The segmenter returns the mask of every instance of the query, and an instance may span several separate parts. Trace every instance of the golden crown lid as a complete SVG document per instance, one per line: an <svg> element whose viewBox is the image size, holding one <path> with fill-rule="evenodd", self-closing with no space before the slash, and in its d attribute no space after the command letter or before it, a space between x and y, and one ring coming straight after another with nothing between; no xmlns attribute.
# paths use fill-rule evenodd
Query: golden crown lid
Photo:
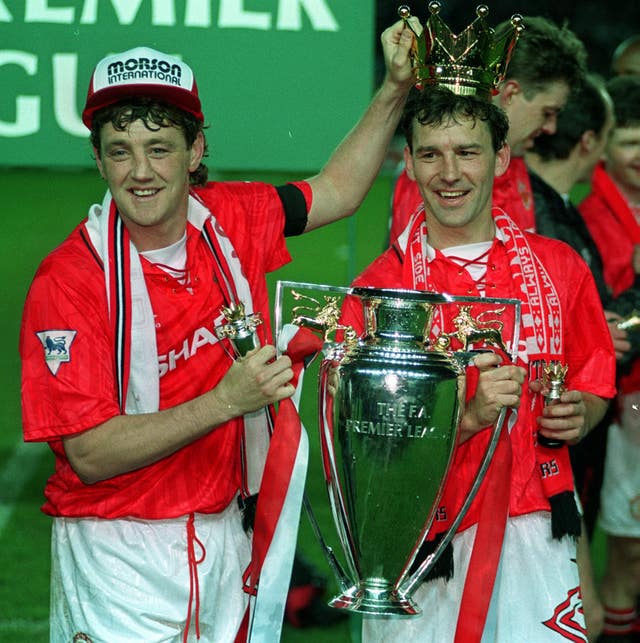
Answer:
<svg viewBox="0 0 640 643"><path fill-rule="evenodd" d="M412 57L417 79L416 86L420 88L430 85L444 86L459 95L475 95L488 101L497 92L497 86L503 80L518 38L524 29L522 15L516 14L510 18L511 27L497 38L494 30L485 23L490 9L485 5L479 5L476 10L477 18L458 35L454 34L439 15L441 4L436 0L429 2L430 15L419 35L410 22L411 13L408 6L402 5L398 10L399 15L416 36Z"/></svg>

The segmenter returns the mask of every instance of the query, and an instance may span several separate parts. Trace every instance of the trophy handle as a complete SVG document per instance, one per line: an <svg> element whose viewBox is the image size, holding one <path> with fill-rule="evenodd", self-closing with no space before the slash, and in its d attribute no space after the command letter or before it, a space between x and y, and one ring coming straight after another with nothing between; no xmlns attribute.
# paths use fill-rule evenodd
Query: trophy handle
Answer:
<svg viewBox="0 0 640 643"><path fill-rule="evenodd" d="M331 395L325 395L328 386L329 372L332 367L332 362L328 360L321 365L319 376L319 396L318 401L321 418L321 433L320 437L322 441L321 450L323 454L323 469L335 525L340 540L347 565L351 574L351 578L358 578L360 574L356 560L354 539L348 528L347 512L341 490L337 490L339 479L333 446L333 436L328 434L329 428L332 424L328 417L332 411L326 407L325 400L332 399ZM343 592L352 584L343 572L340 577L346 582Z"/></svg>
<svg viewBox="0 0 640 643"><path fill-rule="evenodd" d="M278 281L276 287L274 315L274 325L276 337L280 337L284 327L285 293L289 293L295 289L303 290L310 289L331 295L340 295L345 296L351 292L351 288L324 285L290 281ZM338 585L341 592L346 592L352 584L343 567L335 555L333 549L328 545L317 520L311 503L305 492L302 503L313 532ZM340 499L334 496L328 484L331 509L335 517L340 508L344 518L344 507ZM326 337L324 352L336 349L337 345ZM347 556L347 564L355 577L355 563L352 556ZM344 539L347 533L338 533L344 549ZM281 349L277 342L277 354L281 355ZM333 474L335 477L335 460ZM325 478L328 473L325 469ZM338 524L342 524L346 521L342 521Z"/></svg>
<svg viewBox="0 0 640 643"><path fill-rule="evenodd" d="M492 430L492 434L486 451L470 489L462 505L458 514L432 553L428 555L415 572L401 583L398 592L401 596L411 596L418 586L427 576L446 547L451 541L474 499L484 478L496 448L508 409L502 408Z"/></svg>
<svg viewBox="0 0 640 643"><path fill-rule="evenodd" d="M413 574L403 580L399 585L399 594L406 596L411 596L418 586L426 577L445 548L451 541L475 497L483 480L497 446L505 421L507 409L502 408L494 425L489 443L468 494L465 499L457 516L432 553L428 555ZM513 332L510 349L505 347L505 353L510 356L512 362L516 364L518 353L520 334L521 312L520 301L515 299L498 299L486 298L484 302L489 303L511 304L514 310ZM467 362L473 353L472 351L459 351L460 355L456 359ZM453 296L452 301L464 302L466 298Z"/></svg>
<svg viewBox="0 0 640 643"><path fill-rule="evenodd" d="M328 545L322 533L321 529L317 520L311 504L306 494L303 494L303 506L315 536L331 570L333 571L335 579L337 580L340 591L344 592L347 591L351 584L347 575L335 555L332 548Z"/></svg>

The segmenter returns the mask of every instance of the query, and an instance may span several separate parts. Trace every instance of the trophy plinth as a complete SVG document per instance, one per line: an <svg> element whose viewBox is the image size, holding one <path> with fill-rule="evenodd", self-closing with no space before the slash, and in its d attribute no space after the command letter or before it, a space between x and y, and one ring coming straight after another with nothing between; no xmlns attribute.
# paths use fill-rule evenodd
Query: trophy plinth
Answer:
<svg viewBox="0 0 640 643"><path fill-rule="evenodd" d="M411 599L399 595L397 590L391 582L384 579L366 578L357 586L353 586L338 596L333 598L329 603L330 607L371 615L405 617L418 615L422 613Z"/></svg>

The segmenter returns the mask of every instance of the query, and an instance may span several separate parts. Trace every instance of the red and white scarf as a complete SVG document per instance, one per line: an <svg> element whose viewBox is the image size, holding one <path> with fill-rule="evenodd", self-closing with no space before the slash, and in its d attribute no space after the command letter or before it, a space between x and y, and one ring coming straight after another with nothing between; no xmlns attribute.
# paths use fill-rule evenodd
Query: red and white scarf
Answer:
<svg viewBox="0 0 640 643"><path fill-rule="evenodd" d="M518 357L523 366L533 359L560 359L563 352L563 333L560 303L556 290L545 268L532 251L524 234L502 210L494 208L492 213L497 230L497 236L505 245L518 297L521 301L521 309L524 344L519 345ZM407 227L399 237L397 243L398 247L405 256L403 267L403 286L418 290L440 290L431 283L427 255L427 230L424 208L420 207L412 217Z"/></svg>
<svg viewBox="0 0 640 643"><path fill-rule="evenodd" d="M258 496L252 551L252 561L245 575L245 590L252 596L235 643L269 643L280 640L280 636L287 591L289 587L308 462L308 438L298 412L305 367L322 350L322 340L310 330L286 323L278 337L278 349L290 357L294 374L292 382L296 388L295 395L280 402L264 473L264 483Z"/></svg>

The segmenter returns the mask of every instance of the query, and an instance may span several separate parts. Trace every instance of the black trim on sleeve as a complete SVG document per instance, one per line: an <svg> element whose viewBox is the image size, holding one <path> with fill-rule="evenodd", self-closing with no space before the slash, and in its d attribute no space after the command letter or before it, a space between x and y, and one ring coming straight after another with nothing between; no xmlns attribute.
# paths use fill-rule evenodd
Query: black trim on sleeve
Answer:
<svg viewBox="0 0 640 643"><path fill-rule="evenodd" d="M285 237L296 236L303 233L307 225L308 215L306 201L303 193L298 187L292 184L288 184L281 186L277 186L276 189L281 200L285 214L285 222L284 233Z"/></svg>

